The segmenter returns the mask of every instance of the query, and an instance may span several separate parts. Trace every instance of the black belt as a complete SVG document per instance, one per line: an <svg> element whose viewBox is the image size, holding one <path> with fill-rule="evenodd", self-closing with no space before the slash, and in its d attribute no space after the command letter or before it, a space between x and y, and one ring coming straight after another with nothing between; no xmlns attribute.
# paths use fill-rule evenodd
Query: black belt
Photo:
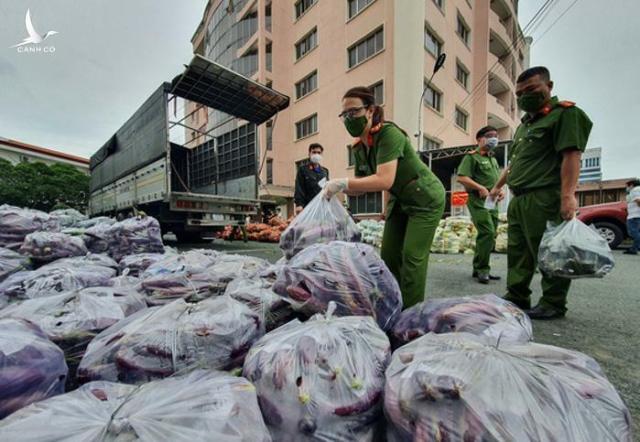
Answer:
<svg viewBox="0 0 640 442"><path fill-rule="evenodd" d="M558 187L554 185L549 185L551 186L547 186L530 188L519 189L515 188L510 188L511 192L517 197L522 196L529 193L536 192L534 191L547 190L555 189Z"/></svg>

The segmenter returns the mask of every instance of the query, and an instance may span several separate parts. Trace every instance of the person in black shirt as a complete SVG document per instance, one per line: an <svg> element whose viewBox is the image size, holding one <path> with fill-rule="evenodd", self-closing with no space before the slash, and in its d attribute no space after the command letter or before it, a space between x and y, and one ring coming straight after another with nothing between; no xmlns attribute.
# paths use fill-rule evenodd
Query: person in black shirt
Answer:
<svg viewBox="0 0 640 442"><path fill-rule="evenodd" d="M299 168L296 176L294 200L296 215L321 191L323 185L329 178L329 172L327 168L321 166L322 159L323 147L317 143L313 143L309 145L308 153L309 155L309 161L304 162Z"/></svg>

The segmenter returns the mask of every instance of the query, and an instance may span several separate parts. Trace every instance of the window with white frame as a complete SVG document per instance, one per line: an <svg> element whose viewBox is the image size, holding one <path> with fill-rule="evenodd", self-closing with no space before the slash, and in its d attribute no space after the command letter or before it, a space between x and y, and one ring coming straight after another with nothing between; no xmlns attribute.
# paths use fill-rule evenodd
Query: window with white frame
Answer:
<svg viewBox="0 0 640 442"><path fill-rule="evenodd" d="M470 35L470 29L461 15L457 15L457 28L456 32L464 42L465 44L469 45Z"/></svg>
<svg viewBox="0 0 640 442"><path fill-rule="evenodd" d="M296 19L300 18L307 10L317 2L317 0L298 0L295 4L295 13Z"/></svg>
<svg viewBox="0 0 640 442"><path fill-rule="evenodd" d="M442 93L436 90L431 86L427 86L425 82L424 87L426 87L424 102L426 106L430 107L439 112L441 111Z"/></svg>
<svg viewBox="0 0 640 442"><path fill-rule="evenodd" d="M439 141L424 135L423 140L423 150L427 151L430 150L440 149L442 147L442 143Z"/></svg>
<svg viewBox="0 0 640 442"><path fill-rule="evenodd" d="M376 105L382 105L384 102L384 88L383 81L380 81L369 87L373 93Z"/></svg>
<svg viewBox="0 0 640 442"><path fill-rule="evenodd" d="M376 0L348 0L348 15L350 19L357 15L370 4Z"/></svg>
<svg viewBox="0 0 640 442"><path fill-rule="evenodd" d="M297 82L295 86L296 90L296 99L299 99L309 94L317 89L317 69L304 78L298 82Z"/></svg>
<svg viewBox="0 0 640 442"><path fill-rule="evenodd" d="M318 130L317 118L317 114L313 114L313 115L295 123L296 125L296 139L300 139L308 136L317 132Z"/></svg>
<svg viewBox="0 0 640 442"><path fill-rule="evenodd" d="M383 28L379 28L379 29L370 34L366 37L348 48L348 66L351 68L363 62L383 50L384 46L384 32Z"/></svg>
<svg viewBox="0 0 640 442"><path fill-rule="evenodd" d="M456 78L459 83L466 89L468 88L469 72L465 66L459 61L458 61L456 65Z"/></svg>
<svg viewBox="0 0 640 442"><path fill-rule="evenodd" d="M435 32L428 27L425 27L424 36L424 41L425 49L435 57L437 57L441 55L443 48L443 43L442 39L435 34Z"/></svg>
<svg viewBox="0 0 640 442"><path fill-rule="evenodd" d="M315 28L307 34L300 40L295 44L296 60L301 58L312 50L317 46L317 28Z"/></svg>
<svg viewBox="0 0 640 442"><path fill-rule="evenodd" d="M360 214L377 214L382 212L383 208L383 203L382 192L371 192L373 193L368 193L358 196L349 196L348 201L350 209L353 215Z"/></svg>
<svg viewBox="0 0 640 442"><path fill-rule="evenodd" d="M468 116L467 112L458 107L456 107L455 114L455 121L457 126L466 131L467 130L468 120Z"/></svg>

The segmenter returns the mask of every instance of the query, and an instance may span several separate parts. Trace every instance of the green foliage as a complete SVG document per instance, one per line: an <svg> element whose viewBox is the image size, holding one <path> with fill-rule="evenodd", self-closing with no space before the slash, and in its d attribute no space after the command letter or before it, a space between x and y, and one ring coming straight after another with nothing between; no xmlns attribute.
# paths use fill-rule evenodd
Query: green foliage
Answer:
<svg viewBox="0 0 640 442"><path fill-rule="evenodd" d="M0 203L49 211L60 208L74 208L81 211L86 210L89 194L89 177L72 166L64 164L56 164L49 166L40 162L25 162L13 165L4 159L0 159Z"/></svg>

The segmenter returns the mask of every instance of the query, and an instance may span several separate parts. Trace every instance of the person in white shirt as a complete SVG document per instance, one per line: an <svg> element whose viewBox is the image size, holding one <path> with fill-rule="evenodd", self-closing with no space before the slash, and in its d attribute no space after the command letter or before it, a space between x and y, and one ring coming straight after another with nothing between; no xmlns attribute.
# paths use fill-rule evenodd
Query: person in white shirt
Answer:
<svg viewBox="0 0 640 442"><path fill-rule="evenodd" d="M640 248L640 180L636 179L626 182L627 196L627 230L630 236L633 240L632 246L624 252L626 254L637 255Z"/></svg>

